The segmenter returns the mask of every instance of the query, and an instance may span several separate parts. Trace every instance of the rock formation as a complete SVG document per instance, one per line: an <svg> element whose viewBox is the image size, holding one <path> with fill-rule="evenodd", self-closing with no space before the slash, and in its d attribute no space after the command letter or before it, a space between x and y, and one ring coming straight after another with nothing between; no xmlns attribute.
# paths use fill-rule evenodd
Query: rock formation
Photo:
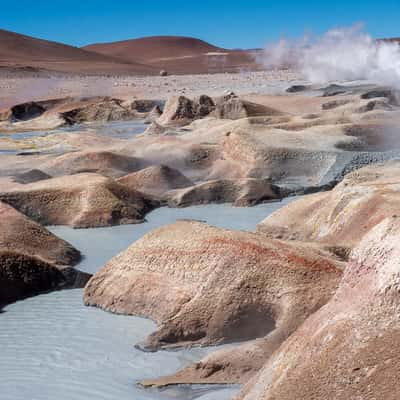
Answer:
<svg viewBox="0 0 400 400"><path fill-rule="evenodd" d="M38 169L34 169L18 174L14 177L14 181L18 183L24 184L31 183L51 178L51 176Z"/></svg>
<svg viewBox="0 0 400 400"><path fill-rule="evenodd" d="M71 175L79 173L90 172L97 173L105 176L116 177L122 176L133 171L137 171L147 165L145 161L134 157L127 156L113 152L107 151L84 151L80 152L71 152L57 157L44 164L41 168L50 175L55 176Z"/></svg>
<svg viewBox="0 0 400 400"><path fill-rule="evenodd" d="M144 104L138 104L138 102L126 103L122 100L118 99L105 97L106 98L97 98L89 99L85 101L81 101L76 104L69 104L65 105L61 108L57 108L51 111L53 112L57 112L65 119L68 124L72 124L97 121L101 121L105 122L109 121L126 120L137 118L136 112L143 109ZM140 113L144 113L141 110Z"/></svg>
<svg viewBox="0 0 400 400"><path fill-rule="evenodd" d="M259 352L242 352L240 359L231 356L225 359L224 367L218 367L219 363L205 362L169 381L190 382L196 374L196 382L241 381L260 368L271 353L313 312L323 305L331 297L341 275L341 264L316 248L273 240L251 233L218 229L196 221L180 221L175 224L162 227L148 234L130 246L126 251L115 257L92 278L85 288L85 304L97 306L112 312L149 317L158 322L158 328L141 347L151 350L181 346L225 343L260 338L256 346Z"/></svg>
<svg viewBox="0 0 400 400"><path fill-rule="evenodd" d="M248 117L267 116L282 115L283 113L273 108L262 105L244 100L241 99L234 94L230 94L228 95L217 99L216 104L215 110L213 114L218 118L226 119L230 119L234 120Z"/></svg>
<svg viewBox="0 0 400 400"><path fill-rule="evenodd" d="M3 306L12 302L23 299L27 297L55 290L70 288L84 288L91 275L69 267L57 267L53 264L48 263L39 258L15 251L9 251L0 249L0 311Z"/></svg>
<svg viewBox="0 0 400 400"><path fill-rule="evenodd" d="M147 198L142 194L134 190L127 188L111 179L92 173L83 173L55 178L24 185L18 185L0 193L0 199L34 220L45 225L68 225L81 228L143 222L145 214L159 204L155 200Z"/></svg>
<svg viewBox="0 0 400 400"><path fill-rule="evenodd" d="M64 275L54 266L34 257L14 252L7 252L0 250L0 307L15 301L32 295L62 287L65 283Z"/></svg>
<svg viewBox="0 0 400 400"><path fill-rule="evenodd" d="M398 313L399 308L400 250L398 245L400 237L400 225L398 217L391 217L384 220L367 234L353 252L338 290L334 297L322 308L309 318L281 347L268 361L257 377L248 384L239 398L246 400L290 400L321 399L334 400L377 399L394 400L398 398L398 383L400 363L398 355L400 344L399 336L400 328Z"/></svg>
<svg viewBox="0 0 400 400"><path fill-rule="evenodd" d="M152 166L119 178L117 181L121 184L131 189L134 189L148 195L161 197L168 191L175 189L184 188L194 184L179 171L164 165Z"/></svg>
<svg viewBox="0 0 400 400"><path fill-rule="evenodd" d="M181 126L186 125L198 118L204 117L210 114L215 108L214 102L209 96L202 95L197 100L192 100L184 96L173 97L169 98L165 105L162 115L157 119L157 123L163 126Z"/></svg>
<svg viewBox="0 0 400 400"><path fill-rule="evenodd" d="M160 126L169 127L184 126L197 119L209 116L215 117L221 119L230 119L234 120L248 117L265 116L282 115L282 113L275 109L241 99L232 93L216 99L215 101L208 96L202 94L199 98L192 100L184 96L174 97L169 98L164 108L163 114L156 121Z"/></svg>
<svg viewBox="0 0 400 400"><path fill-rule="evenodd" d="M37 257L46 262L61 265L75 265L80 259L80 253L72 245L57 237L37 223L31 220L7 204L0 202L0 251L4 252L8 251Z"/></svg>
<svg viewBox="0 0 400 400"><path fill-rule="evenodd" d="M0 120L2 128L10 130L50 129L66 125L71 125L92 122L104 122L139 119L145 119L160 103L154 100L142 100L138 99L130 100L125 100L109 97L97 97L79 98L63 98L39 101L34 101L17 104L7 109L0 110Z"/></svg>
<svg viewBox="0 0 400 400"><path fill-rule="evenodd" d="M370 165L347 175L341 183L331 191L306 196L297 201L291 203L268 217L258 225L258 231L273 237L287 239L292 239L317 242L338 247L351 248L356 245L369 230L386 218L400 213L400 162L393 161L385 164Z"/></svg>
<svg viewBox="0 0 400 400"><path fill-rule="evenodd" d="M273 186L269 179L239 179L237 180L214 180L181 189L170 191L166 196L169 206L176 207L183 207L193 205L216 203L233 203L234 206L251 206L265 201L279 199L279 189Z"/></svg>

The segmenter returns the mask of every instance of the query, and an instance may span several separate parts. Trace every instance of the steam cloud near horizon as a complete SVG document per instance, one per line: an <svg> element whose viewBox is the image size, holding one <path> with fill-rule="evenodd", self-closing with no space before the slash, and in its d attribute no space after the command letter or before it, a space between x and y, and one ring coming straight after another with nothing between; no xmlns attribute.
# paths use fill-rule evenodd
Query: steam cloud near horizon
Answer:
<svg viewBox="0 0 400 400"><path fill-rule="evenodd" d="M268 68L279 67L283 65L289 65L299 69L306 79L313 83L320 83L334 81L368 80L377 83L400 88L400 47L398 43L383 41L377 41L364 31L360 24L349 28L332 29L319 38L313 39L306 37L296 41L291 41L283 39L276 43L269 45L265 48L261 62Z"/></svg>

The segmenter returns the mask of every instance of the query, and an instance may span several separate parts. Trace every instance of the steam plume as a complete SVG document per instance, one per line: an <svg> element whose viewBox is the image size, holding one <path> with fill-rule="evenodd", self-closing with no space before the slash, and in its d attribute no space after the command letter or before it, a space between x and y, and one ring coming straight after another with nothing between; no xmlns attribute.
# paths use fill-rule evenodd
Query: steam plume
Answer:
<svg viewBox="0 0 400 400"><path fill-rule="evenodd" d="M290 65L300 70L306 79L314 83L333 81L342 81L367 79L375 83L390 85L400 88L400 47L398 43L374 40L370 35L364 32L360 24L349 28L334 29L329 31L321 37L314 39L306 37L299 41L281 40L277 43L267 46L263 55L263 64L268 67L278 67L284 65Z"/></svg>

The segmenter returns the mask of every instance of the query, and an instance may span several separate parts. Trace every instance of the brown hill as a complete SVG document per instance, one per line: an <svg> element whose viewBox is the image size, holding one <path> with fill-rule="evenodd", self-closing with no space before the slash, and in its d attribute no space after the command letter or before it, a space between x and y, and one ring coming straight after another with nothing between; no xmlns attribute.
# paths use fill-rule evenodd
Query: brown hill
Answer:
<svg viewBox="0 0 400 400"><path fill-rule="evenodd" d="M35 38L4 30L0 30L0 67L11 69L15 68L19 69L29 67L33 69L80 73L120 73L151 74L158 71L149 66L144 65L133 61L127 62L108 56L59 43Z"/></svg>
<svg viewBox="0 0 400 400"><path fill-rule="evenodd" d="M218 47L196 38L173 36L154 36L142 38L120 41L116 42L92 44L84 47L84 49L99 53L106 56L111 56L129 62L138 62L152 66L158 69L164 69L171 73L206 73L229 72L237 72L244 69L249 69L253 70L259 68L255 62L253 53L257 52L257 50L231 50Z"/></svg>

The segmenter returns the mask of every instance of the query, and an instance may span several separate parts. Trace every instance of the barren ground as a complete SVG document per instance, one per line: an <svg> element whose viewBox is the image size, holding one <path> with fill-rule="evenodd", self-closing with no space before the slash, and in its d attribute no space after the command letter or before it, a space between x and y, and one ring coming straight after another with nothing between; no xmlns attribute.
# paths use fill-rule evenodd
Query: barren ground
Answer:
<svg viewBox="0 0 400 400"><path fill-rule="evenodd" d="M103 95L119 97L132 97L154 99L165 99L173 95L178 95L182 94L189 97L205 94L212 96L220 95L229 90L241 95L253 93L258 94L279 92L301 78L294 72L290 71L266 71L262 72L249 72L237 74L228 73L209 75L173 75L165 77L152 76L148 77L126 76L95 76L48 74L30 74L0 73L0 109L18 103L33 100L56 98L70 96L88 96Z"/></svg>

